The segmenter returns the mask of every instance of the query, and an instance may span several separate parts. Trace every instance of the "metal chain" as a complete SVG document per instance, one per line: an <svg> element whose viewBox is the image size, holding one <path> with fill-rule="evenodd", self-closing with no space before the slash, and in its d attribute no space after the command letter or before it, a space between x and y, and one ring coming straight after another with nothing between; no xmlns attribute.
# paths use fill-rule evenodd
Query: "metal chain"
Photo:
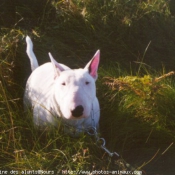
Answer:
<svg viewBox="0 0 175 175"><path fill-rule="evenodd" d="M104 138L100 138L98 134L95 122L95 118L94 114L93 103L92 105L91 118L92 122L92 126L88 128L86 128L86 132L87 134L95 137L97 145L98 143L100 147L111 157L113 157L115 155L119 157L119 154L115 152L111 152L107 149L105 145L106 145L106 140Z"/></svg>
<svg viewBox="0 0 175 175"><path fill-rule="evenodd" d="M99 136L98 132L97 131L94 115L93 105L92 104L91 119L92 125L91 127L83 128L78 128L65 123L65 121L64 123L62 119L62 121L64 126L64 132L66 128L67 128L69 132L66 134L70 133L69 134L74 137L75 135L75 137L79 135L80 131L81 132L87 133L89 136L93 136L95 137L97 146L101 146L99 147L104 150L109 156L111 158L115 156L119 157L117 161L119 165L124 167L124 169L128 168L132 170L132 171L136 169L134 168L129 164L123 160L117 152L112 152L108 149L106 147L106 140L104 138L100 137ZM140 172L141 173L136 173L139 175L143 174ZM76 135L77 133L78 135Z"/></svg>
<svg viewBox="0 0 175 175"><path fill-rule="evenodd" d="M122 168L127 169L129 169L133 171L136 169L131 166L131 165L124 161L117 152L112 152L108 149L107 149L105 145L106 145L106 140L103 138L98 136L100 135L98 133L96 127L90 127L86 129L86 133L91 136L94 136L96 140L96 144L102 148L100 149L102 149L107 153L110 158L115 157L113 156L117 156L117 160L118 158L117 162L119 163L116 163L120 166L122 166ZM142 174L141 170L140 173L138 170L137 174L140 175Z"/></svg>
<svg viewBox="0 0 175 175"><path fill-rule="evenodd" d="M100 137L99 136L96 128L94 127L90 127L86 129L86 133L91 136L94 136L96 140L96 144L100 146L110 157L113 157L114 155L118 157L120 157L120 155L118 153L109 151L106 147L105 144L106 146L106 140L104 138Z"/></svg>

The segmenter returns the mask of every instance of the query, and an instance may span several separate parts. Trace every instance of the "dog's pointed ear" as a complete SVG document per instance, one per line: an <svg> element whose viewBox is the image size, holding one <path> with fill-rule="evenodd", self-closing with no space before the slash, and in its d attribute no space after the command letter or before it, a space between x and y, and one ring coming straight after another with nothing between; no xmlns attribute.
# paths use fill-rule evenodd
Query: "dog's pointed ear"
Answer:
<svg viewBox="0 0 175 175"><path fill-rule="evenodd" d="M100 59L100 50L99 51L98 49L93 57L85 67L85 69L87 69L88 70L90 75L96 80L98 76L97 72L98 70L99 63Z"/></svg>
<svg viewBox="0 0 175 175"><path fill-rule="evenodd" d="M62 71L65 71L65 68L55 60L50 52L48 53L52 64L54 68L55 74L55 76L59 76Z"/></svg>

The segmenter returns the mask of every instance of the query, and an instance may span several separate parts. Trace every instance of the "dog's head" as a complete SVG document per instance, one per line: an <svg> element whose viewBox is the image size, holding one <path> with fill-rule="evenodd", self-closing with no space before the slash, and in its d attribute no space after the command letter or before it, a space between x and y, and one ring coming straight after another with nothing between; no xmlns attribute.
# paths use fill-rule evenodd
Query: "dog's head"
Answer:
<svg viewBox="0 0 175 175"><path fill-rule="evenodd" d="M97 73L100 57L100 51L98 50L95 54L94 56L85 67L86 68L80 69L68 69L63 65L56 62L50 53L49 54L52 63L54 68L55 74L55 97L56 101L59 105L59 110L62 116L63 117L67 119L77 119L89 117L92 109L92 105L93 103L96 99L96 89L95 82L98 76Z"/></svg>

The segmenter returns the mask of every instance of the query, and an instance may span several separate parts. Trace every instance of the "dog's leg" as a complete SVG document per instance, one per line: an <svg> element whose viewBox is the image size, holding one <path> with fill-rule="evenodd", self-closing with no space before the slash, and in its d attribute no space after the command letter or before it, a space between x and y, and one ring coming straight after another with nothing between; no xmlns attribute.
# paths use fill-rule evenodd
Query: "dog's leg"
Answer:
<svg viewBox="0 0 175 175"><path fill-rule="evenodd" d="M30 60L31 68L33 72L39 65L38 64L38 63L37 59L33 51L33 44L29 36L27 36L26 39L27 47L26 51L28 56Z"/></svg>

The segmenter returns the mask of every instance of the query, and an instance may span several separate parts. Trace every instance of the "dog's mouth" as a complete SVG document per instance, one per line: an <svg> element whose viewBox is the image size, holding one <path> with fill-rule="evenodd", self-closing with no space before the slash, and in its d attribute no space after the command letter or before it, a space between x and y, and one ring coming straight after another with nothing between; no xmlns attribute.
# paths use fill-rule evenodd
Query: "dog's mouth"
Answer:
<svg viewBox="0 0 175 175"><path fill-rule="evenodd" d="M64 118L71 120L79 120L84 119L90 116L88 114L88 116L83 113L82 112L80 116L80 114L78 115L70 115L66 117L65 115Z"/></svg>
<svg viewBox="0 0 175 175"><path fill-rule="evenodd" d="M84 116L79 116L81 117L72 117L73 120L79 120L85 118Z"/></svg>

